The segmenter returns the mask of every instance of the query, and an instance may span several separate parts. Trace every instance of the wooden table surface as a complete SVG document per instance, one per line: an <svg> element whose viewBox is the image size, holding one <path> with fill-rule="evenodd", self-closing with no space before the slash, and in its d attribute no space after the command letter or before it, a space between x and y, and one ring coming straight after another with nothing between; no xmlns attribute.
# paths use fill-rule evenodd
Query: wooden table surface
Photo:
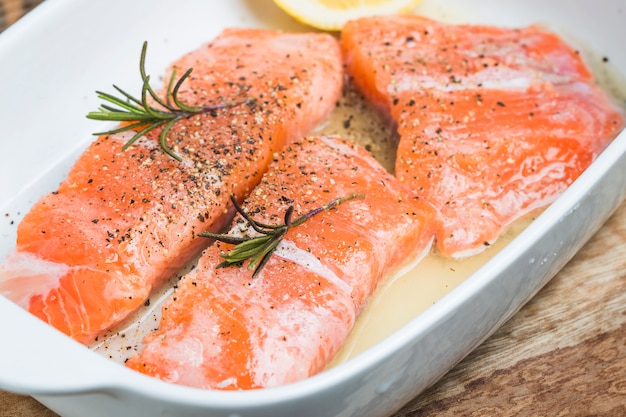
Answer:
<svg viewBox="0 0 626 417"><path fill-rule="evenodd" d="M483 416L626 416L626 203L624 203L602 228L555 278L517 314L435 385L401 409L393 417ZM0 417L55 417L54 413L30 398L0 391ZM0 32L41 0L0 0Z"/></svg>

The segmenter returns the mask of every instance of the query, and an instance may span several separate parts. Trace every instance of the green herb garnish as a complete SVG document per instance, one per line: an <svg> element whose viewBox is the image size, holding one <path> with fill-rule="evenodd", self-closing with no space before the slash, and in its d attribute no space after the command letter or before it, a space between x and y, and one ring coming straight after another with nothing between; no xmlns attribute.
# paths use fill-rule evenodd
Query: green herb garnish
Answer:
<svg viewBox="0 0 626 417"><path fill-rule="evenodd" d="M119 97L99 91L95 91L99 98L114 105L102 104L98 110L87 114L87 118L95 120L108 121L115 121L128 123L121 127L104 132L93 133L96 135L109 135L123 132L139 128L140 130L121 148L125 150L129 147L138 139L156 128L163 127L159 135L159 144L166 153L178 161L183 160L166 143L167 135L172 126L180 120L197 114L211 112L240 105L253 103L254 99L249 97L238 101L226 101L216 105L204 106L189 106L178 99L178 92L182 84L189 76L193 69L189 69L176 81L176 71L174 70L169 81L164 100L160 98L149 84L150 76L145 73L145 60L148 42L144 42L141 53L140 62L140 73L143 84L140 98L135 97L115 85L112 86L124 97ZM158 104L158 108L148 103L148 95Z"/></svg>
<svg viewBox="0 0 626 417"><path fill-rule="evenodd" d="M248 215L237 202L234 195L230 196L235 208L241 215L260 236L252 237L237 237L224 234L217 234L209 232L200 232L198 236L212 238L222 242L236 245L230 252L220 254L225 260L216 266L220 268L235 266L240 266L245 260L249 260L248 270L254 269L253 278L257 276L281 241L289 230L302 224L317 214L334 208L350 200L364 198L364 194L352 193L343 197L335 199L292 220L294 206L289 206L284 215L284 223L272 225L257 222Z"/></svg>

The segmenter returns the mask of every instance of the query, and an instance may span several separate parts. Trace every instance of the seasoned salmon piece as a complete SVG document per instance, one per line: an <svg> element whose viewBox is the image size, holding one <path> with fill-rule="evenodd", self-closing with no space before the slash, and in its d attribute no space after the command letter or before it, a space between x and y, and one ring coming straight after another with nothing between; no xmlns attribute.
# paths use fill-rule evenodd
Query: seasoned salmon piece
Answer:
<svg viewBox="0 0 626 417"><path fill-rule="evenodd" d="M350 22L344 28L341 41L348 73L361 92L396 124L399 137L395 173L398 179L412 189L412 198L430 201L438 209L441 228L437 235L437 249L442 255L459 257L475 254L491 244L511 222L536 209L544 207L557 198L582 172L619 132L624 126L624 112L594 83L592 75L578 52L556 35L538 27L512 29L482 26L444 24L414 15L362 19Z"/></svg>
<svg viewBox="0 0 626 417"><path fill-rule="evenodd" d="M142 305L152 290L198 255L211 241L195 236L200 231L219 231L231 221L234 211L228 195L233 194L240 200L259 182L275 152L285 144L313 128L328 116L341 92L343 74L339 45L333 37L323 34L290 34L264 30L225 30L212 42L184 56L168 70L181 74L189 68L194 68L177 95L183 103L193 106L217 106L211 110L176 122L167 135L168 146L183 159L180 163L166 154L158 146L157 131L152 132L123 152L122 147L135 132L128 132L100 137L82 154L58 189L38 201L19 225L16 249L6 259L0 269L0 292L37 316L80 342L89 343ZM246 104L221 106L247 98L255 99Z"/></svg>
<svg viewBox="0 0 626 417"><path fill-rule="evenodd" d="M183 277L171 298L162 308L162 317L158 331L146 337L144 349L126 363L128 367L173 383L204 388L233 390L272 387L300 380L323 370L341 347L368 298L381 282L409 263L416 262L429 250L434 234L432 219L435 213L429 205L403 200L406 190L360 146L334 137L311 137L287 146L276 158L261 182L244 203L243 209L258 223L281 224L289 207L294 207L293 219L336 199L355 193L365 197L350 200L312 217L301 225L291 228L256 278L247 261L240 267L217 268L223 260L221 255L233 249L232 244L218 243L208 248L202 256L196 269ZM233 236L257 236L246 221L238 215L229 234Z"/></svg>

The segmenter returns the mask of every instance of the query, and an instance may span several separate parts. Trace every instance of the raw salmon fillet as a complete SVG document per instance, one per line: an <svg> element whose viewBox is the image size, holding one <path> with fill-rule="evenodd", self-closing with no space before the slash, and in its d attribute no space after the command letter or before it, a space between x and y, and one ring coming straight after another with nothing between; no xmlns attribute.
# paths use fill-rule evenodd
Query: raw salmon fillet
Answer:
<svg viewBox="0 0 626 417"><path fill-rule="evenodd" d="M38 201L19 225L16 249L7 257L0 270L0 292L37 316L80 342L90 343L107 329L118 323L144 303L150 292L200 253L210 241L195 235L202 230L218 231L230 222L234 214L229 195L234 194L241 200L260 180L274 153L286 143L300 137L327 117L341 92L343 74L339 44L333 37L323 34L290 34L264 30L228 29L212 42L184 56L168 70L183 74L189 67L194 69L178 94L182 101L192 106L211 105L253 97L254 103L219 109L179 121L169 132L168 144L184 161L179 162L165 154L157 144L157 131L141 139L125 152L120 149L133 133L99 137L80 157L58 189Z"/></svg>
<svg viewBox="0 0 626 417"><path fill-rule="evenodd" d="M347 201L333 209L320 213L301 225L290 229L282 242L256 278L244 263L241 267L215 268L222 260L220 253L229 252L233 245L218 243L205 250L197 267L182 279L172 297L162 308L162 317L158 331L147 336L144 349L126 363L128 367L169 382L203 388L233 390L272 387L303 379L324 369L343 344L365 302L380 282L411 261L415 262L429 250L434 234L432 219L434 212L430 206L402 200L407 191L361 147L335 137L311 137L290 145L278 155L259 186L253 190L243 207L256 221L268 224L282 223L286 210L293 204L295 218L334 199L361 192L365 198ZM255 236L241 216L235 218L230 234L237 236Z"/></svg>
<svg viewBox="0 0 626 417"><path fill-rule="evenodd" d="M412 189L413 198L427 200L437 208L442 227L437 236L437 249L442 255L458 257L475 254L491 244L512 221L555 200L582 172L619 132L624 124L624 114L594 82L591 74L578 52L556 35L536 26L514 29L481 26L445 24L414 15L359 19L348 23L343 30L341 42L348 73L363 95L396 123L399 136L395 173L398 179Z"/></svg>

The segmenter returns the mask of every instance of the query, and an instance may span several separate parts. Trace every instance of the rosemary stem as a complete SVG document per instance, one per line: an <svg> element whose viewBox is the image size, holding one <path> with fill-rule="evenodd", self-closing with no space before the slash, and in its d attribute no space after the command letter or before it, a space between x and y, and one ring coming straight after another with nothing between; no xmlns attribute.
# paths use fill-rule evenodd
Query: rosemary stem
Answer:
<svg viewBox="0 0 626 417"><path fill-rule="evenodd" d="M234 195L230 196L232 203L237 211L260 236L244 238L236 237L225 234L217 234L209 232L201 232L198 236L212 238L225 243L235 244L234 248L228 252L219 254L225 260L216 266L220 268L236 265L240 265L246 260L250 260L247 269L254 270L252 277L254 278L258 275L289 230L300 225L317 214L335 208L345 202L355 199L364 198L364 194L351 193L343 197L335 199L291 221L294 210L294 205L289 206L285 213L283 224L270 225L257 222L238 204Z"/></svg>
<svg viewBox="0 0 626 417"><path fill-rule="evenodd" d="M128 149L138 138L159 127L164 126L159 136L159 144L165 153L176 160L182 161L181 157L174 152L167 143L167 136L171 128L180 121L195 115L233 107L238 105L255 103L255 99L251 97L232 101L226 100L218 104L206 106L190 106L181 101L178 96L179 91L183 83L190 75L193 69L189 69L176 81L176 70L173 70L163 99L157 94L150 84L150 76L146 73L145 66L147 47L147 42L143 42L139 64L139 70L142 82L141 93L138 98L128 93L115 85L112 86L119 93L121 97L99 91L96 91L98 98L104 101L97 111L89 112L87 118L95 120L125 122L130 123L104 132L93 133L96 135L111 135L137 128L143 129L135 135L123 146L123 150Z"/></svg>
<svg viewBox="0 0 626 417"><path fill-rule="evenodd" d="M355 193L351 193L343 197L334 199L323 205L319 207L308 212L292 221L292 226L294 227L300 225L312 217L324 211L332 209L345 202L355 199L361 199L365 197L364 194Z"/></svg>

